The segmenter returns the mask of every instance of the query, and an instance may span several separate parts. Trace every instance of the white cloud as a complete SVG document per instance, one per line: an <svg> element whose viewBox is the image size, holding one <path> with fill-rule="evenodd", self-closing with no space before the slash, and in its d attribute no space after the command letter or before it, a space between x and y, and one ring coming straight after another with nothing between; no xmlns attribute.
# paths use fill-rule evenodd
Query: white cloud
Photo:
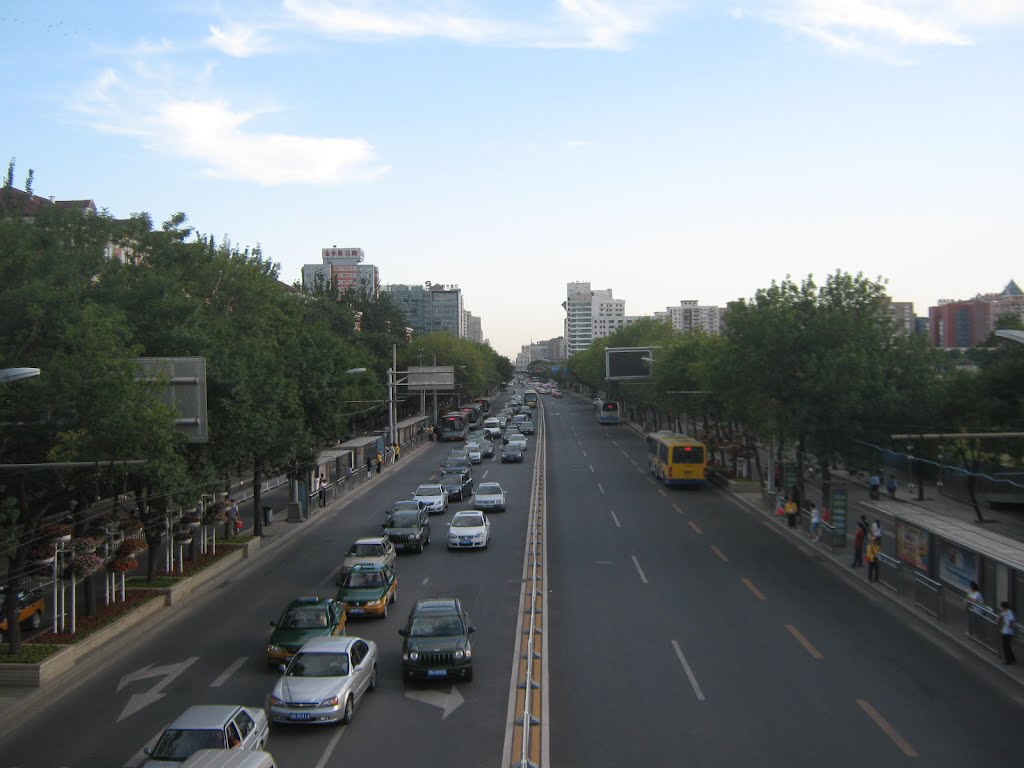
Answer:
<svg viewBox="0 0 1024 768"><path fill-rule="evenodd" d="M214 25L210 25L210 34L206 40L206 44L221 51L227 55L238 58L245 58L256 54L269 52L273 49L269 39L259 26L236 24L230 24L223 28Z"/></svg>
<svg viewBox="0 0 1024 768"><path fill-rule="evenodd" d="M892 59L895 52L930 46L961 46L974 44L974 34L984 27L1024 22L1024 0L764 0L764 2L750 2L731 11L732 17L739 20L751 17L764 19L811 37L836 50Z"/></svg>
<svg viewBox="0 0 1024 768"><path fill-rule="evenodd" d="M639 0L558 0L552 4L548 19L524 22L471 13L454 13L429 3L422 4L423 10L409 10L393 0L381 2L353 0L284 0L284 8L296 20L312 28L333 36L367 40L395 38L437 38L478 45L560 48L593 48L620 50L627 48L632 38L652 28L657 19L679 8L679 2Z"/></svg>
<svg viewBox="0 0 1024 768"><path fill-rule="evenodd" d="M264 186L287 184L331 185L376 179L390 169L377 163L372 145L362 138L304 136L280 132L262 132L253 126L262 111L236 111L222 100L183 99L170 94L181 90L145 82L126 82L114 69L106 69L90 87L84 89L72 108L84 115L96 129L104 132L136 137L149 149L198 161L206 175L217 178L254 182Z"/></svg>

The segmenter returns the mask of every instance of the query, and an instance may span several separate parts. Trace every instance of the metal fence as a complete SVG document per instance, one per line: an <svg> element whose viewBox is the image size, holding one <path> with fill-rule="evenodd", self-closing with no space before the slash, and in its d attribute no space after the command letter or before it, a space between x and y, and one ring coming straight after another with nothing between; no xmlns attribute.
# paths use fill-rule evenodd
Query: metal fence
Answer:
<svg viewBox="0 0 1024 768"><path fill-rule="evenodd" d="M943 586L940 582L933 580L916 570L913 573L913 594L914 604L940 621L945 620L945 596Z"/></svg>

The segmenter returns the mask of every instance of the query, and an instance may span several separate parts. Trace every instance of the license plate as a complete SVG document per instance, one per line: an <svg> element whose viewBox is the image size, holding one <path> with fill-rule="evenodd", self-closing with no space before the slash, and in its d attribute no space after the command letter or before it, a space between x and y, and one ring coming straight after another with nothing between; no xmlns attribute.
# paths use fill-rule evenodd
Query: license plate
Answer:
<svg viewBox="0 0 1024 768"><path fill-rule="evenodd" d="M348 613L352 615L362 615L365 611L361 608L348 608Z"/></svg>
<svg viewBox="0 0 1024 768"><path fill-rule="evenodd" d="M309 720L313 717L312 713L289 713L289 720Z"/></svg>
<svg viewBox="0 0 1024 768"><path fill-rule="evenodd" d="M428 677L443 677L447 676L447 670L443 669L430 669L426 672Z"/></svg>

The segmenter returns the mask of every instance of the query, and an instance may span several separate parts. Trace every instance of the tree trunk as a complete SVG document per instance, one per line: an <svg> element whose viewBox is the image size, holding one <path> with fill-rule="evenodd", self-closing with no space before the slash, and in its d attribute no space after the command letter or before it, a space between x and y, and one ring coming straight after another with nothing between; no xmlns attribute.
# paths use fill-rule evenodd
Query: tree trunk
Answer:
<svg viewBox="0 0 1024 768"><path fill-rule="evenodd" d="M256 537L261 537L263 533L261 499L262 471L262 458L256 457L254 462L253 479L253 508L254 518L253 535Z"/></svg>

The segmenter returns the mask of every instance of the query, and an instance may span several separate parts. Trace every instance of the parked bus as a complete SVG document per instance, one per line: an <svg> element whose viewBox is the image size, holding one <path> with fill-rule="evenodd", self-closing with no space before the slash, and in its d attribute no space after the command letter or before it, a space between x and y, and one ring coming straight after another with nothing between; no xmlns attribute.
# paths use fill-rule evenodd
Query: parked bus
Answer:
<svg viewBox="0 0 1024 768"><path fill-rule="evenodd" d="M597 421L602 424L616 424L620 423L619 403L615 401L602 401L596 407L596 413Z"/></svg>
<svg viewBox="0 0 1024 768"><path fill-rule="evenodd" d="M482 406L477 402L472 402L464 404L460 407L460 411L466 415L467 421L470 425L476 424L482 421Z"/></svg>
<svg viewBox="0 0 1024 768"><path fill-rule="evenodd" d="M531 410L536 411L538 404L538 393L532 389L527 389L523 397L523 404L529 406Z"/></svg>
<svg viewBox="0 0 1024 768"><path fill-rule="evenodd" d="M704 487L707 483L707 453L705 445L696 439L666 431L647 434L648 465L651 472L667 486L681 486Z"/></svg>
<svg viewBox="0 0 1024 768"><path fill-rule="evenodd" d="M458 412L450 412L441 417L438 427L438 433L440 440L449 441L463 441L467 438L469 424L465 414Z"/></svg>

